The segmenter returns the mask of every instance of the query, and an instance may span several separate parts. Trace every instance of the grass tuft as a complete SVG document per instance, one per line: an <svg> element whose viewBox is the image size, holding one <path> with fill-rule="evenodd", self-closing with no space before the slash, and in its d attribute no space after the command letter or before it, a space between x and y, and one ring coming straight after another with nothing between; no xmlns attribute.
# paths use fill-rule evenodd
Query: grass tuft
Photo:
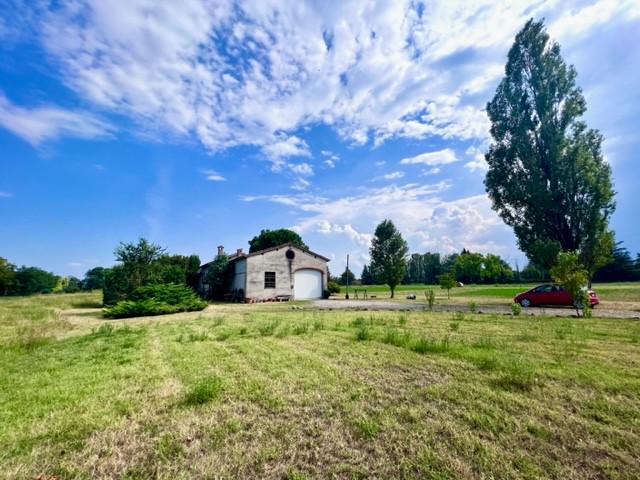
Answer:
<svg viewBox="0 0 640 480"><path fill-rule="evenodd" d="M367 418L361 418L356 421L356 425L359 433L361 437L368 439L372 439L376 438L379 432L380 428L378 424L374 420Z"/></svg>
<svg viewBox="0 0 640 480"><path fill-rule="evenodd" d="M209 375L198 380L186 394L184 400L184 404L190 406L196 406L205 404L216 400L219 396L222 390L223 383L221 378L215 375Z"/></svg>
<svg viewBox="0 0 640 480"><path fill-rule="evenodd" d="M531 364L522 358L517 358L507 363L504 372L494 383L501 388L512 391L530 392L538 383L538 379L536 377L536 370Z"/></svg>
<svg viewBox="0 0 640 480"><path fill-rule="evenodd" d="M356 329L355 336L356 340L361 341L367 341L372 339L373 335L371 331L368 327L363 325L364 326L361 326Z"/></svg>
<svg viewBox="0 0 640 480"><path fill-rule="evenodd" d="M263 336L273 336L280 325L281 321L279 320L274 320L264 325L260 326L258 330L260 335Z"/></svg>

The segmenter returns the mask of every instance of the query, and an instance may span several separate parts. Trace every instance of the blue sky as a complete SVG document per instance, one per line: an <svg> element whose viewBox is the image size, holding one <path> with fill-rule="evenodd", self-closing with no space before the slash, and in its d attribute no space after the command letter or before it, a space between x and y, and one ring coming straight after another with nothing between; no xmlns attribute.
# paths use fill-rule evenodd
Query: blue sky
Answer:
<svg viewBox="0 0 640 480"><path fill-rule="evenodd" d="M544 19L549 33L561 45L563 58L576 67L588 108L585 121L604 135L604 156L612 166L618 206L610 225L634 257L640 250L640 224L636 198L640 178L637 157L640 146L640 3L636 1L390 1L386 2L274 0L232 1L184 0L178 3L149 0L70 0L62 2L2 0L0 20L0 255L16 265L37 266L56 273L81 277L91 267L112 265L115 246L144 237L176 254L198 254L204 262L213 258L218 244L230 252L248 247L248 241L263 229L294 228L312 250L331 258L332 274L344 271L347 253L356 276L368 260L369 242L378 222L391 218L409 244L411 253L472 251L497 253L513 265L526 263L511 232L491 209L483 184L486 167L483 155L490 141L485 107L504 73L505 58L516 34L529 18Z"/></svg>

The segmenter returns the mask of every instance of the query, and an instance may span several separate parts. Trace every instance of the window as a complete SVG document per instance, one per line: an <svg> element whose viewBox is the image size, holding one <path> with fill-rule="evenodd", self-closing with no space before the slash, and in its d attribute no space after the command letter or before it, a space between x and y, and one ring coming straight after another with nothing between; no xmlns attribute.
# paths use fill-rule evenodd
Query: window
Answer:
<svg viewBox="0 0 640 480"><path fill-rule="evenodd" d="M265 272L264 277L264 288L275 288L276 286L276 273L274 272Z"/></svg>

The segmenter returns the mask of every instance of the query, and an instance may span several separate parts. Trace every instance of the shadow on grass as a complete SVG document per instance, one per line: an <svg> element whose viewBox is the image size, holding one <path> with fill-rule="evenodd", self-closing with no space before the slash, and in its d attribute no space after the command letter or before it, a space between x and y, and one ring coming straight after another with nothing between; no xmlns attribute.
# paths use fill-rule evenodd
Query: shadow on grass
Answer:
<svg viewBox="0 0 640 480"><path fill-rule="evenodd" d="M79 301L71 303L71 307L74 308L83 309L87 308L88 309L100 308L104 307L102 301L96 300L86 300L84 299Z"/></svg>

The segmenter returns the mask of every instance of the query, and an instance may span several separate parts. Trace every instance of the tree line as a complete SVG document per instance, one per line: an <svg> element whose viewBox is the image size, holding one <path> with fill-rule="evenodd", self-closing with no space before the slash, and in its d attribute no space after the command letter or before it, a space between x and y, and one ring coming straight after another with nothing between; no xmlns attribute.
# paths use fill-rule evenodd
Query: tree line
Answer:
<svg viewBox="0 0 640 480"><path fill-rule="evenodd" d="M406 260L406 271L400 283L404 285L415 284L438 285L440 276L444 273L449 273L458 281L465 283L492 284L499 283L530 282L548 281L551 277L550 271L542 266L529 262L521 269L514 269L498 255L490 253L485 254L473 253L463 248L462 252L445 255L436 252L412 253ZM598 269L592 279L597 282L632 281L640 281L640 253L633 259L628 250L618 244L611 254L612 262ZM350 285L375 285L384 284L376 275L371 265L367 264L363 268L359 278L351 271L346 270L338 277L332 279L340 285L346 285L348 276Z"/></svg>
<svg viewBox="0 0 640 480"><path fill-rule="evenodd" d="M29 295L39 293L72 293L102 289L104 304L111 305L128 297L137 287L153 284L178 284L194 287L200 264L199 256L169 255L164 248L153 244L142 238L138 243L121 243L115 250L116 265L109 268L99 266L88 270L82 280L72 276L60 276L37 267L29 266L17 267L4 258L0 257L0 295Z"/></svg>

